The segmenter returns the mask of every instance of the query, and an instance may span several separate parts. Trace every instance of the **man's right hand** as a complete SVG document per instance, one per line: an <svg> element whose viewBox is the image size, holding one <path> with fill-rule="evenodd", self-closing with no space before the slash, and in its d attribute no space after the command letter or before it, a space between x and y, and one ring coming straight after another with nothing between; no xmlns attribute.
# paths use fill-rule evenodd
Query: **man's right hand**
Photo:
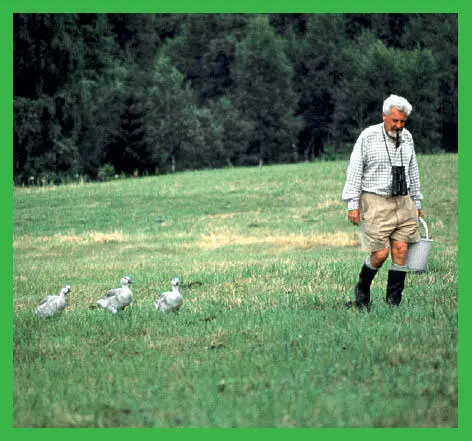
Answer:
<svg viewBox="0 0 472 441"><path fill-rule="evenodd" d="M357 225L359 224L360 220L360 213L359 209L348 210L348 219L352 224Z"/></svg>

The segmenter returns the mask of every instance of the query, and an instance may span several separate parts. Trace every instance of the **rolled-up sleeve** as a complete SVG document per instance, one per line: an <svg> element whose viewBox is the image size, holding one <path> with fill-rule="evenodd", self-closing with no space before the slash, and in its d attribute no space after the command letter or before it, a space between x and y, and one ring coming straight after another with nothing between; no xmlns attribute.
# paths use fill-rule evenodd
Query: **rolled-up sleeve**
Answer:
<svg viewBox="0 0 472 441"><path fill-rule="evenodd" d="M342 199L347 202L348 210L357 209L359 208L359 198L360 196L364 164L363 163L363 137L361 135L356 142L353 148L346 174L346 179L342 194Z"/></svg>
<svg viewBox="0 0 472 441"><path fill-rule="evenodd" d="M419 171L416 156L414 149L413 151L410 162L408 171L410 180L409 192L411 197L414 202L417 209L421 209L421 199L423 199L423 196L420 191L420 184Z"/></svg>

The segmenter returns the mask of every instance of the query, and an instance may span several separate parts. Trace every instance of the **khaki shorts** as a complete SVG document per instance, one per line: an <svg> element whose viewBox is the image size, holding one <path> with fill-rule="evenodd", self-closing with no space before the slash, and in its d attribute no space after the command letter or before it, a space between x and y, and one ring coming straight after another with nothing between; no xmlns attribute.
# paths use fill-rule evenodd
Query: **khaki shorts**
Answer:
<svg viewBox="0 0 472 441"><path fill-rule="evenodd" d="M420 241L420 235L418 229L418 223L417 210L413 201L409 195L404 196L384 197L369 193L361 193L360 198L360 214L362 222L362 249L366 251L375 252L390 247L392 239L408 243L414 243Z"/></svg>

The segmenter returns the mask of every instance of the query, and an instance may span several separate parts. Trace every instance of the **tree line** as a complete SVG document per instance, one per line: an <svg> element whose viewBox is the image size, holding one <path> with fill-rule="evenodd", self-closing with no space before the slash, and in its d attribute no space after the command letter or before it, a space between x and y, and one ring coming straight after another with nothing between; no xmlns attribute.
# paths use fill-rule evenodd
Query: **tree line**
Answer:
<svg viewBox="0 0 472 441"><path fill-rule="evenodd" d="M414 136L418 153L457 152L457 14L81 14L14 14L14 110L13 172L16 183L59 182L74 178L104 179L115 174L155 174L187 169L279 163L337 157L348 154L356 137L367 125L381 122L381 103L391 93L405 96L414 106L407 126Z"/></svg>

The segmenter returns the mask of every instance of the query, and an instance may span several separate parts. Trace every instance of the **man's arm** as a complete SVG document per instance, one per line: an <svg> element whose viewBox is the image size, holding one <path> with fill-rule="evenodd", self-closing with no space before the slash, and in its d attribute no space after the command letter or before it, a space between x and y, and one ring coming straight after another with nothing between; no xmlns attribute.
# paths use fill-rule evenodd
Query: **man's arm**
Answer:
<svg viewBox="0 0 472 441"><path fill-rule="evenodd" d="M360 222L359 203L359 198L361 191L361 187L363 171L363 154L362 149L363 139L361 134L354 146L350 158L350 160L346 175L346 180L342 194L342 199L347 202L348 214L348 218L350 222L356 225Z"/></svg>
<svg viewBox="0 0 472 441"><path fill-rule="evenodd" d="M421 209L421 199L423 199L423 196L420 191L420 184L419 171L416 156L414 148L411 158L408 171L410 180L410 185L409 190L410 196L415 204L418 213L418 217L423 217Z"/></svg>

